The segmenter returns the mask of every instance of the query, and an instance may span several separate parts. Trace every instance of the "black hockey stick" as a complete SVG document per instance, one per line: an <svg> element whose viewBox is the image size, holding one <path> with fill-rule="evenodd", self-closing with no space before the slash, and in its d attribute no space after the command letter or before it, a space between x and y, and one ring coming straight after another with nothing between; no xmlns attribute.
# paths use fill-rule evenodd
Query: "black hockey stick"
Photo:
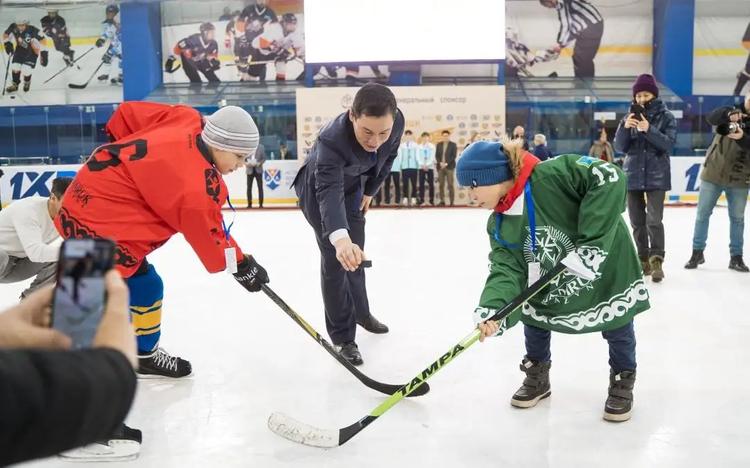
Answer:
<svg viewBox="0 0 750 468"><path fill-rule="evenodd" d="M267 296L275 303L331 355L352 374L366 386L379 392L390 395L396 392L404 386L382 383L372 379L361 372L337 352L331 344L324 338L308 323L279 297L269 286L263 284L262 289ZM425 383L412 391L410 396L420 396L426 394L429 390L429 386Z"/></svg>
<svg viewBox="0 0 750 468"><path fill-rule="evenodd" d="M13 55L14 54L8 54L4 80L2 86L2 95L3 97L6 93L6 87L9 70Z"/></svg>
<svg viewBox="0 0 750 468"><path fill-rule="evenodd" d="M332 448L342 445L356 435L421 385L459 355L479 340L481 332L478 328L473 331L413 378L411 382L401 388L360 420L348 426L338 429L320 429L301 422L281 413L272 413L268 421L268 426L274 433L294 442L306 445L324 448ZM556 278L566 270L576 275L589 279L595 278L594 273L583 264L576 254L572 253L536 281L489 319L499 323L511 313L537 294Z"/></svg>
<svg viewBox="0 0 750 468"><path fill-rule="evenodd" d="M88 79L85 83L81 85L77 84L70 83L68 84L69 88L74 89L83 89L87 87L87 86L98 71L105 62L102 60Z"/></svg>
<svg viewBox="0 0 750 468"><path fill-rule="evenodd" d="M45 84L53 79L62 73L69 68L79 60L83 58L85 56L97 47L93 46L92 47L70 63L70 64L66 63L65 67L60 70L52 76L45 81L44 80L44 84Z"/></svg>

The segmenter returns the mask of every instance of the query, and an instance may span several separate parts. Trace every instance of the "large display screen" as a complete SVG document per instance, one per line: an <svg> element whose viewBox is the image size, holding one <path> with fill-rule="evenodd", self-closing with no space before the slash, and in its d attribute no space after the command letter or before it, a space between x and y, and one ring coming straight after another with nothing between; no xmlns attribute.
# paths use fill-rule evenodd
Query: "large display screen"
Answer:
<svg viewBox="0 0 750 468"><path fill-rule="evenodd" d="M304 0L306 52L306 62L311 63L337 63L390 62L497 61L505 58L505 0Z"/></svg>

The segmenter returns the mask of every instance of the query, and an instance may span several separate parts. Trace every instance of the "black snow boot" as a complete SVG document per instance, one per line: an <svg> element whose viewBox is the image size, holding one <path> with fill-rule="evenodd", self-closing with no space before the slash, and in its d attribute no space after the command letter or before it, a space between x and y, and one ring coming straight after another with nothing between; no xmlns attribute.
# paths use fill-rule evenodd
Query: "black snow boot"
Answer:
<svg viewBox="0 0 750 468"><path fill-rule="evenodd" d="M623 371L617 374L612 370L610 370L610 383L603 418L608 421L617 422L623 422L629 420L631 415L633 400L633 391L636 375L636 371Z"/></svg>
<svg viewBox="0 0 750 468"><path fill-rule="evenodd" d="M542 363L524 357L519 369L527 375L521 387L515 392L511 400L511 405L520 408L529 408L534 406L542 399L549 397L551 393L549 374L551 363L550 361Z"/></svg>
<svg viewBox="0 0 750 468"><path fill-rule="evenodd" d="M730 269L740 272L749 272L750 270L746 264L745 264L741 255L736 255L731 257L729 265Z"/></svg>
<svg viewBox="0 0 750 468"><path fill-rule="evenodd" d="M704 257L703 250L693 250L691 257L684 267L686 269L696 269L698 265L705 263L705 259Z"/></svg>

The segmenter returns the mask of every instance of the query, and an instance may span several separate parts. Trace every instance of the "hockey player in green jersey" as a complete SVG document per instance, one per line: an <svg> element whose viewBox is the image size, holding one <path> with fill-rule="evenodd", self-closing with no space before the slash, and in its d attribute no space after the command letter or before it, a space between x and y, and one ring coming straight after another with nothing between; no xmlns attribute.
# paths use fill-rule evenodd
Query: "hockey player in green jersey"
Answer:
<svg viewBox="0 0 750 468"><path fill-rule="evenodd" d="M610 383L603 418L610 421L625 421L630 418L636 369L633 317L649 308L648 293L642 277L641 267L626 225L622 217L627 189L624 173L615 165L587 156L567 154L542 162L521 148L517 142L506 140L501 143L477 142L466 149L458 162L456 173L459 184L470 188L470 196L479 206L492 210L487 226L491 246L489 275L473 318L482 332L482 338L501 334L520 320L524 326L526 353L519 367L527 376L510 401L514 407L529 408L550 395L551 331L573 334L601 332L609 345ZM590 281L565 272L523 306L500 323L484 321L521 293L523 289L551 269L573 250L596 276Z"/></svg>

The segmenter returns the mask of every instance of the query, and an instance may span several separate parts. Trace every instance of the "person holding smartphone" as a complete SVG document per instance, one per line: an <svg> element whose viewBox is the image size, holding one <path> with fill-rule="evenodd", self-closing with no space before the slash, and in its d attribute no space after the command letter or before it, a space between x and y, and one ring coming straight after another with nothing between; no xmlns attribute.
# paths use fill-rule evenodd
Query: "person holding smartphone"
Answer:
<svg viewBox="0 0 750 468"><path fill-rule="evenodd" d="M0 466L53 455L88 444L93 444L87 452L119 454L118 460L132 459L137 442L117 438L118 444L109 444L112 428L122 423L130 409L136 390L136 348L128 313L128 289L118 272L111 269L104 278L106 300L98 327L94 329L91 348L71 351L72 341L70 337L50 327L50 308L53 298L53 287L46 286L31 294L18 305L0 313L0 415ZM140 439L139 430L133 435Z"/></svg>
<svg viewBox="0 0 750 468"><path fill-rule="evenodd" d="M670 154L676 139L676 121L674 116L658 97L659 91L654 77L649 74L641 74L632 85L633 103L630 110L620 123L615 135L615 150L626 154L624 169L628 179L628 211L634 236L644 275L651 275L653 282L661 282L665 276L662 267L665 255L665 235L662 221L665 195L671 188Z"/></svg>

